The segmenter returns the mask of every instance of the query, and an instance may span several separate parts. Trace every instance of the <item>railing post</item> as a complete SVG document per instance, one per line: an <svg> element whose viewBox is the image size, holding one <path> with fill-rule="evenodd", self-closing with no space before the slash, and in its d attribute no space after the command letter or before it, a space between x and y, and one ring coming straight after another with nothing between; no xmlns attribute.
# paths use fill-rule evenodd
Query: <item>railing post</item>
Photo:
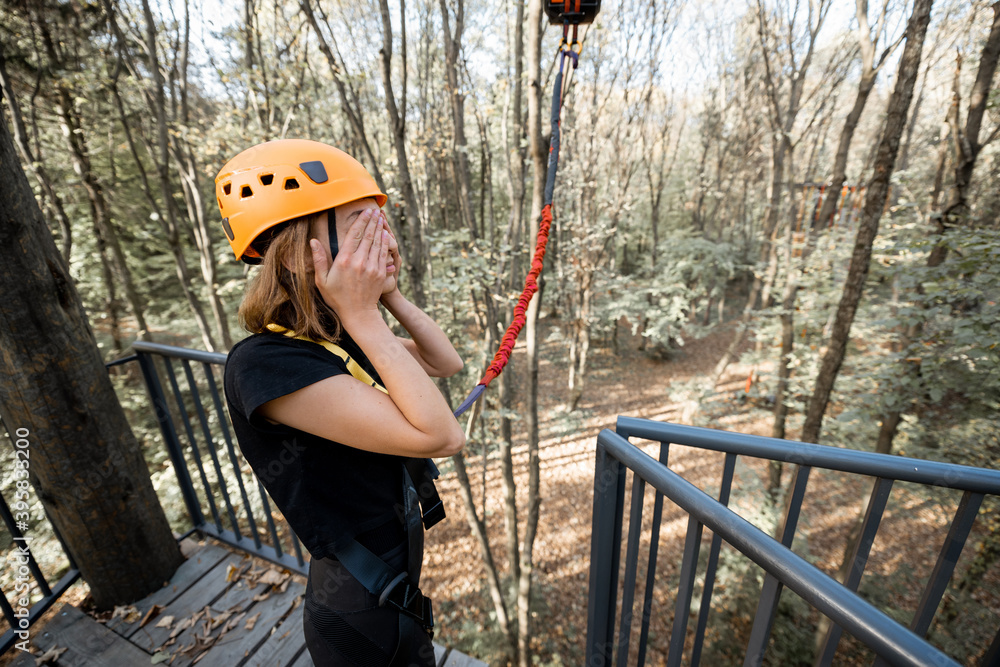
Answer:
<svg viewBox="0 0 1000 667"><path fill-rule="evenodd" d="M763 664L763 659L770 636L783 587L782 583L772 574L766 573L744 661L744 667L756 667ZM782 545L790 549L793 541L811 467L804 465L798 465L791 481L791 487L780 531Z"/></svg>
<svg viewBox="0 0 1000 667"><path fill-rule="evenodd" d="M910 624L910 629L921 638L925 637L962 551L984 498L983 494L966 491L962 497L935 565ZM880 657L875 662L873 667L880 667L889 663Z"/></svg>
<svg viewBox="0 0 1000 667"><path fill-rule="evenodd" d="M184 501L195 528L200 528L205 523L187 467L183 457L181 447L169 410L168 404L152 357L147 353L139 352L137 356L162 434L175 471Z"/></svg>
<svg viewBox="0 0 1000 667"><path fill-rule="evenodd" d="M605 667L612 662L617 579L619 565L625 479L625 469L617 460L610 456L599 441L597 449L594 492L590 577L590 593L588 603L588 634L586 656L586 667Z"/></svg>
<svg viewBox="0 0 1000 667"><path fill-rule="evenodd" d="M675 609L667 663L668 667L680 667L683 658L685 639L695 580L703 526L694 516L689 514L687 532L684 544L684 551L675 604Z"/></svg>
<svg viewBox="0 0 1000 667"><path fill-rule="evenodd" d="M631 496L631 509L629 517L629 528L626 554L621 611L620 627L618 637L618 665L627 664L629 645L633 615L635 586L638 563L639 544L642 531L642 512L645 488L645 481L633 472Z"/></svg>
<svg viewBox="0 0 1000 667"><path fill-rule="evenodd" d="M654 505L651 529L651 533L643 608L640 633L638 646L637 667L644 667L653 602L655 576L657 567L660 527L664 497L660 492L656 491L654 498ZM658 461L664 466L668 464L669 450L669 442L661 442Z"/></svg>
<svg viewBox="0 0 1000 667"><path fill-rule="evenodd" d="M850 590L857 592L863 574L893 485L893 479L878 478L873 488L861 529L851 557L851 565L843 584ZM831 621L821 650L816 653L815 667L824 667L832 664L842 632L841 628Z"/></svg>
<svg viewBox="0 0 1000 667"><path fill-rule="evenodd" d="M694 667L698 667L700 664L708 618L710 610L722 540L720 535L713 532L707 563L698 620L695 631L690 664ZM723 471L719 495L719 503L724 506L728 506L736 464L736 454L727 453L724 460Z"/></svg>

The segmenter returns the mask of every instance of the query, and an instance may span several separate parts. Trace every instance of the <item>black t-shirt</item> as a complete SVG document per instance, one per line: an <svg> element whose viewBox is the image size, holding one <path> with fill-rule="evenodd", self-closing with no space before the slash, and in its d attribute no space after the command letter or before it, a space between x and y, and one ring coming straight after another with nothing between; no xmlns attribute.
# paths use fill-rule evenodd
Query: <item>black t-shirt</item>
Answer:
<svg viewBox="0 0 1000 667"><path fill-rule="evenodd" d="M236 344L229 353L225 369L225 392L233 425L241 450L257 476L302 542L314 558L333 557L335 548L367 531L382 527L375 534L384 535L387 523L395 530L402 531L402 518L397 511L403 501L403 458L354 448L280 424L272 424L255 412L263 404L329 377L349 373L344 361L316 343L293 339L277 333L253 334ZM378 374L357 345L345 333L337 343L375 379L380 381ZM351 406L330 406L331 410L350 410Z"/></svg>

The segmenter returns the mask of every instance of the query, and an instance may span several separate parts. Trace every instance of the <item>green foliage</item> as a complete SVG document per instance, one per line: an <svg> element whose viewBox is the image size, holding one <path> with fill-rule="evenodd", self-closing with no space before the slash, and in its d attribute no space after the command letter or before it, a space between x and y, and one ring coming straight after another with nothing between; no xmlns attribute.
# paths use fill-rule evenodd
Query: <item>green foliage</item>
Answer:
<svg viewBox="0 0 1000 667"><path fill-rule="evenodd" d="M631 325L633 334L640 333L652 343L669 351L683 345L683 336L686 331L696 335L701 331L689 325L689 320L700 301L719 298L741 267L737 250L729 243L718 243L690 234L679 233L661 244L657 267L637 275L627 276L603 276L596 308L596 318L608 322L616 322L624 317Z"/></svg>

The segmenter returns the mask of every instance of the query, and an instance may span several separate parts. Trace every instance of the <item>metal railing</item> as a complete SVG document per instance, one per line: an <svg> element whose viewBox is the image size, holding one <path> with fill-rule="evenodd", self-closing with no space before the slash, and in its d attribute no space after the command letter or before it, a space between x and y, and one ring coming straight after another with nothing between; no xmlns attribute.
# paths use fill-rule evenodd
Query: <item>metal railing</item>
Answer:
<svg viewBox="0 0 1000 667"><path fill-rule="evenodd" d="M190 532L195 530L235 547L304 575L308 572L301 543L282 517L278 517L265 490L235 448L229 418L216 373L224 367L227 355L146 342L136 341L133 345L167 450L169 454L192 526Z"/></svg>
<svg viewBox="0 0 1000 667"><path fill-rule="evenodd" d="M598 436L588 610L587 666L628 664L634 617L639 619L636 664L645 665L653 603L664 496L689 515L666 663L668 667L683 664L686 643L690 648L689 665L700 664L723 540L765 572L743 665L763 664L783 587L788 587L833 622L816 657L816 665L831 665L843 630L875 651L877 664L912 665L955 665L959 663L924 640L986 494L1000 496L1000 472L955 465L630 418L618 417L617 433L606 429ZM893 485L897 481L960 490L962 496L908 629L856 594ZM810 472L814 468L863 475L875 479L846 582L841 584L791 550ZM728 508L738 455L796 465L776 540ZM671 443L724 453L718 499L713 498L666 466ZM643 521L644 494L647 483L655 490L641 617L633 616ZM699 567L703 528L708 527L713 533L704 567L701 595L693 636L689 636L688 625ZM625 561L621 562L627 469L633 471ZM627 440L632 437L660 442L658 461ZM998 631L981 664L994 665L1000 661L1000 635ZM620 622L615 633L616 611L620 606ZM623 565L622 586L617 582Z"/></svg>
<svg viewBox="0 0 1000 667"><path fill-rule="evenodd" d="M0 655L18 643L28 639L30 626L48 610L58 599L79 577L80 573L54 525L48 522L68 561L68 570L51 585L32 551L32 537L26 536L20 527L26 523L15 517L28 512L20 504L26 502L15 498L15 509L13 513L6 499L0 494L0 516L10 535L13 554L3 559L13 571L13 586L9 592L18 603L16 610L8 598L8 591L4 590L0 596L0 609L9 626L0 637ZM19 602L35 596L30 593L34 587L41 596L29 605ZM17 433L10 433L15 454L19 450Z"/></svg>
<svg viewBox="0 0 1000 667"><path fill-rule="evenodd" d="M190 521L189 529L178 537L178 541L196 531L304 575L309 572L300 541L281 516L276 517L267 493L235 449L229 418L221 393L217 371L224 367L227 355L138 341L132 344L136 354L108 363L107 368L138 362ZM54 524L47 523L61 551L69 565L56 582L49 582L29 548L31 537L26 538L6 499L0 493L0 516L10 535L13 554L5 560L18 574L13 588L0 593L0 610L10 627L0 635L0 655L26 636L28 629L81 575ZM9 599L18 600L28 595L35 600L29 607L15 609ZM13 448L17 452L16 433L10 432Z"/></svg>

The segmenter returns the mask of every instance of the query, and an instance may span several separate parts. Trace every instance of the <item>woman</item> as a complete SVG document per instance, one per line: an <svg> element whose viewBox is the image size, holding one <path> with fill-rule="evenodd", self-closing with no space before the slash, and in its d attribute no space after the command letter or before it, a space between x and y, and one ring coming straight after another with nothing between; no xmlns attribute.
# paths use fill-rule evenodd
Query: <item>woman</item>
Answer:
<svg viewBox="0 0 1000 667"><path fill-rule="evenodd" d="M462 361L442 330L424 313L404 298L397 287L400 259L397 243L381 210L387 199L361 164L338 149L314 141L278 140L255 146L234 157L217 175L216 189L225 231L238 259L261 266L248 287L238 315L251 336L232 347L225 369L227 403L242 452L312 557L303 613L307 646L317 667L332 665L433 665L430 604L418 590L422 537L418 495L429 526L429 506L436 498L426 458L453 455L465 445L464 433L429 376L447 377L462 369ZM380 314L379 302L399 321L412 338L396 338Z"/></svg>

